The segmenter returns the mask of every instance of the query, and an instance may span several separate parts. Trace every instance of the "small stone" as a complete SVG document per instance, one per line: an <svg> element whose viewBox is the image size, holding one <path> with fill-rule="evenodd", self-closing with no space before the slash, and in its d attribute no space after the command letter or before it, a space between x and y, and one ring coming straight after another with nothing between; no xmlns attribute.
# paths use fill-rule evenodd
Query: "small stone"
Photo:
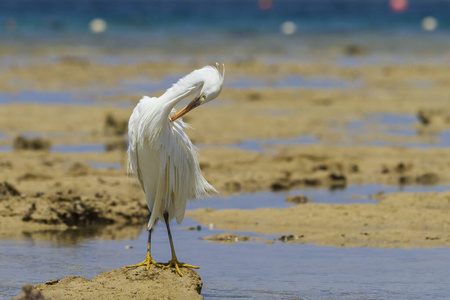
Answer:
<svg viewBox="0 0 450 300"><path fill-rule="evenodd" d="M225 183L225 188L229 191L233 192L240 191L242 188L241 183L240 183L236 181L230 181Z"/></svg>
<svg viewBox="0 0 450 300"><path fill-rule="evenodd" d="M287 242L300 239L304 237L304 235L296 235L290 234L292 235L283 235L279 238L277 239L282 242Z"/></svg>
<svg viewBox="0 0 450 300"><path fill-rule="evenodd" d="M250 237L246 235L241 236L233 233L225 233L223 234L219 234L211 236L202 237L201 239L203 240L212 241L220 243L232 244L238 242L245 242L250 240L251 238Z"/></svg>
<svg viewBox="0 0 450 300"><path fill-rule="evenodd" d="M271 186L271 190L273 191L277 191L286 190L290 187L286 184L288 183L277 181L279 182L272 183Z"/></svg>
<svg viewBox="0 0 450 300"><path fill-rule="evenodd" d="M315 200L311 198L307 198L306 196L302 195L296 195L294 196L288 196L286 197L286 201L287 203L302 204L309 202L313 202Z"/></svg>
<svg viewBox="0 0 450 300"><path fill-rule="evenodd" d="M319 179L309 178L305 178L303 181L306 186L317 186L321 184L321 181Z"/></svg>

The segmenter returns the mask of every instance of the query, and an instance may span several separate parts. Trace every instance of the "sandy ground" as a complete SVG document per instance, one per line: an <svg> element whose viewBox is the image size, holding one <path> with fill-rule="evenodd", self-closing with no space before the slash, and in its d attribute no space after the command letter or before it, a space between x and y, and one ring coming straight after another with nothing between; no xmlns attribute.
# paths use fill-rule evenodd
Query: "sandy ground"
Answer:
<svg viewBox="0 0 450 300"><path fill-rule="evenodd" d="M447 106L448 67L437 65L409 65L342 67L318 64L287 64L267 65L252 62L237 64L227 63L227 79L230 84L249 78L258 78L263 88L224 88L219 100L191 112L185 119L196 129L188 133L197 144L227 144L240 142L246 139L295 138L306 134L315 136L324 142L354 142L341 130L335 130L353 120L361 120L372 113L403 113L426 116L429 122L416 124L417 136L403 138L413 141L430 139L429 135L450 127L450 111ZM26 81L28 89L45 91L72 90L76 96L78 90L107 90L118 85L126 78L145 81L154 80L175 74L184 74L199 66L173 64L101 65L87 62L81 65L63 59L59 62L0 69L0 86L4 92L11 90L13 94L23 88L17 82ZM127 108L114 107L46 105L5 105L0 112L0 126L2 133L14 136L22 132L72 133L70 137L64 136L54 142L81 142L104 141L104 121L107 114L111 113L121 120L126 120L131 113L133 104L141 98L142 94L118 92L110 96L99 98L110 101L128 101L131 105ZM271 87L270 80L282 80L291 76L301 76L309 79L320 78L324 76L345 82L354 80L358 82L352 88L283 88ZM358 139L370 141L380 136L370 131ZM385 134L382 138L392 141L400 139ZM47 122L35 122L44 118ZM155 95L163 93L161 88ZM224 131L223 124L228 124Z"/></svg>
<svg viewBox="0 0 450 300"><path fill-rule="evenodd" d="M0 174L0 229L0 233L3 238L21 238L17 228L22 228L28 235L30 231L45 228L67 229L93 225L105 225L124 226L145 224L148 214L143 194L133 178L128 178L124 169L97 169L89 166L88 161L120 161L121 153L62 154L33 151L14 151L3 154L0 160L2 167ZM377 183L395 185L428 184L447 184L450 180L448 176L450 165L447 161L445 149L431 149L427 150L398 148L390 148L305 146L299 147L282 148L275 156L238 150L201 150L201 166L206 177L224 195L233 193L268 190L276 191L310 187L342 188L351 184ZM415 219L412 215L405 213L402 218ZM341 220L344 224L348 225L347 220ZM405 202L404 207L411 205ZM207 199L203 204L207 206Z"/></svg>
<svg viewBox="0 0 450 300"><path fill-rule="evenodd" d="M387 248L400 247L404 248L423 247L450 247L450 221L448 217L450 210L450 192L439 194L434 193L414 194L403 193L383 195L379 196L380 203L374 204L350 204L346 205L314 204L299 205L285 209L225 210L202 209L187 212L187 216L191 217L204 224L212 223L220 229L238 231L250 231L267 234L278 234L280 241L321 245L330 245L342 247L383 247Z"/></svg>
<svg viewBox="0 0 450 300"><path fill-rule="evenodd" d="M190 113L185 119L193 128L187 133L200 148L200 164L205 177L224 195L246 192L287 190L309 187L343 188L347 185L373 183L396 185L421 185L450 184L450 165L446 148L413 149L395 145L407 143L432 143L440 133L450 128L448 89L449 68L438 64L368 65L349 67L320 63L263 64L256 61L227 62L227 83L219 99ZM142 190L126 174L124 144L126 137L126 122L134 105L142 95L132 91L123 91L107 96L95 96L101 105L44 105L7 103L0 108L0 146L12 146L16 137L22 134L36 136L45 147L41 150L20 150L3 152L0 157L0 239L22 239L28 236L38 239L63 239L66 230L80 230L79 239L70 242L75 243L86 237L111 239L137 236L148 216ZM214 223L219 229L275 234L283 241L345 247L354 246L387 247L450 247L450 231L448 218L450 194L397 194L377 195L378 204L333 205L308 203L285 209L223 210L200 209L186 214L203 224ZM193 64L150 63L103 65L78 57L62 56L60 60L44 63L12 66L0 69L0 90L14 95L23 90L23 83L30 90L45 92L106 90L121 85L124 79L157 81L174 74L184 74L202 65ZM57 282L37 285L44 295L59 299L69 289L78 295L87 290L95 290L100 295L106 295L103 289L118 280L131 289L122 291L127 298L140 297L132 292L132 287L139 284L138 294L149 292L147 276L153 276L162 282L180 280L169 271L152 273L120 269L101 274L92 280L70 277ZM350 134L347 128L353 121L363 121L376 113L391 113L417 116L417 122L401 128L415 131L413 135L391 135L387 131L400 127L387 124L369 126ZM239 150L238 145L250 139L294 139L306 135L314 137L318 143L299 146L279 145L262 152ZM350 83L348 88L278 88L276 82L296 75L312 80L324 76ZM50 147L71 144L99 144L112 151L85 153L57 153L49 151ZM199 298L200 278L194 272L175 285ZM262 88L233 88L232 84L249 77L260 80ZM226 243L247 240L233 234L209 239ZM91 163L112 163L119 169L94 168ZM179 294L169 291L155 298L166 297L177 298ZM380 140L393 146L371 146ZM95 231L82 231L95 224ZM26 143L16 143L16 147L28 147ZM126 100L131 106L117 105Z"/></svg>

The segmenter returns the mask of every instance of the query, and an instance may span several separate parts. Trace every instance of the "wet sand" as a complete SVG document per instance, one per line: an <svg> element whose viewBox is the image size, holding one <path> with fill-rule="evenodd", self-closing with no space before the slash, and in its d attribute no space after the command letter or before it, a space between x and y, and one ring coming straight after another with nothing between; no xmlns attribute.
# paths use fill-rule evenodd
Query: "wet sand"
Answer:
<svg viewBox="0 0 450 300"><path fill-rule="evenodd" d="M249 61L238 63L226 62L229 87L225 87L218 100L187 115L185 119L193 128L187 133L199 147L201 168L207 180L224 195L261 191L279 191L315 187L344 188L349 184L429 185L450 183L450 169L446 148L432 147L421 149L402 146L405 142L426 144L438 134L450 130L450 111L447 104L449 68L435 64L376 65L348 67L320 63L270 64ZM0 111L0 127L5 138L0 140L0 146L12 146L14 138L25 133L45 139L51 145L98 144L117 148L108 152L58 153L49 151L21 150L1 153L0 161L0 239L21 239L31 235L39 239L55 239L55 233L101 225L99 230L89 236L106 239L137 235L148 217L143 194L134 180L127 177L123 144L126 134L121 126L127 121L134 105L142 95L130 90L107 96L96 96L97 103L87 106L70 104L4 104ZM333 205L329 204L301 204L285 209L226 210L217 211L206 208L188 212L187 216L203 224L214 223L218 228L278 235L287 242L344 247L450 247L449 193L406 194L406 193L378 195L376 204ZM201 64L142 63L134 65L103 65L75 57L63 57L55 62L0 69L0 89L14 95L22 90L20 83L26 82L28 89L45 93L71 89L74 94L95 89L107 90L122 83L124 79L157 81L176 74L185 74ZM361 135L348 135L347 127L351 122L364 120L369 116L382 113L404 114L417 117L417 121L404 127L415 132L412 136L393 135L388 132L394 125L369 126ZM100 274L97 279L67 278L54 285L39 284L49 296L58 298L64 290L60 285L79 282L78 290L95 289L111 276L129 278L122 270L113 270L111 275ZM282 81L294 75L313 80L325 76L349 82L351 87L320 88L283 86ZM261 152L238 149L239 144L250 139L281 139L279 144ZM284 145L282 139L294 139L306 135L312 135L318 143L293 146ZM239 88L231 85L247 77L256 78L261 86ZM92 162L114 164L118 169L94 168ZM389 145L371 146L379 139ZM125 100L131 105L123 107L116 104ZM171 276L171 272L164 272L157 276ZM133 276L145 276L137 270ZM117 121L112 126L108 116Z"/></svg>

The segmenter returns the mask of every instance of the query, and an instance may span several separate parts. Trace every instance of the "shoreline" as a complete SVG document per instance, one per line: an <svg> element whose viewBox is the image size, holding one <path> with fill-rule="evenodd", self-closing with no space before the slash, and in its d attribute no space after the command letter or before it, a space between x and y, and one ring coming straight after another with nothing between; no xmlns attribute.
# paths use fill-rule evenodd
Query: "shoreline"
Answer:
<svg viewBox="0 0 450 300"><path fill-rule="evenodd" d="M401 186L433 186L450 185L450 165L447 160L447 145L440 142L450 130L450 111L447 106L447 79L450 73L446 65L423 62L416 63L346 66L312 61L297 63L265 63L259 60L246 59L240 62L226 62L230 86L224 89L216 104L203 107L186 116L185 120L192 128L187 134L199 147L199 162L205 178L225 196L264 191L286 193L290 191L321 188L343 189L351 185L370 184ZM169 63L103 64L84 59L82 54L72 57L56 54L57 60L40 64L20 65L0 69L0 90L9 96L26 89L42 93L43 99L53 93L67 91L57 97L58 104L9 103L0 107L0 146L11 146L18 135L45 140L51 145L97 145L100 150L82 153L23 150L3 152L0 158L0 239L19 241L26 239L53 241L66 245L75 245L88 238L109 240L136 239L147 221L148 214L143 194L132 178L126 177L125 126L133 108L146 89L142 82L153 81L166 84L167 76L186 73L201 66L206 59L179 64ZM218 210L208 208L208 200L202 202L203 208L187 211L186 216L207 227L211 224L218 230L232 231L231 239L240 239L232 234L243 231L277 236L275 242L300 243L341 247L416 248L450 247L450 225L447 221L450 193L400 193L353 195L351 197L372 197L378 202L371 204L301 204L283 209L269 208ZM75 95L88 94L94 90L101 92L88 98L103 105L87 105ZM313 140L300 145L289 145L285 141L299 139L308 135ZM261 142L259 151L249 151L244 144L249 141ZM327 50L334 54L332 61L344 56L342 47ZM124 79L137 85L136 90L116 91L127 86ZM259 239L258 245L270 246L275 241ZM247 78L255 78L255 82L237 86ZM278 139L266 148L263 142ZM153 89L155 96L161 92L159 86ZM325 78L333 80L313 86ZM118 106L125 100L132 106ZM101 151L102 147L111 147L112 151ZM13 187L17 192L5 187L5 183ZM382 118L390 113L392 118ZM67 95L72 96L63 104Z"/></svg>

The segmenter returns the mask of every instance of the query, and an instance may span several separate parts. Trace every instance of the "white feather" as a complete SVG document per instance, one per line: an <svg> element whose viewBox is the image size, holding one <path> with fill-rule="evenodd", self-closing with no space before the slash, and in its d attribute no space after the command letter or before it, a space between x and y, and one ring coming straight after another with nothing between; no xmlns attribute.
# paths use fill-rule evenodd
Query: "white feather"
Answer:
<svg viewBox="0 0 450 300"><path fill-rule="evenodd" d="M144 96L134 109L129 121L128 173L134 173L145 193L147 205L152 214L147 227L152 228L157 219L164 220L163 214L168 211L169 221L176 217L178 223L182 222L185 214L186 202L193 199L203 198L216 191L202 176L197 157L197 150L184 131L187 126L180 118L172 122L169 117L175 114L174 106L187 96L192 95L197 98L201 95L205 96L204 103L214 99L221 91L223 79L217 68L208 66L194 71L181 79L158 98Z"/></svg>

